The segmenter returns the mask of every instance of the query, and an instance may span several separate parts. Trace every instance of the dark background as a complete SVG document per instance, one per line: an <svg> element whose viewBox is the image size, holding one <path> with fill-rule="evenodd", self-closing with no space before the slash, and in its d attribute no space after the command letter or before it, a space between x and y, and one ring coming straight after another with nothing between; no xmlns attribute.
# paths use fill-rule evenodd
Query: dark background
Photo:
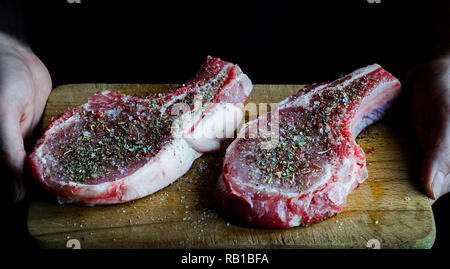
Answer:
<svg viewBox="0 0 450 269"><path fill-rule="evenodd" d="M208 1L192 3L192 1L101 1L83 0L79 3L70 4L67 0L51 1L25 1L22 6L25 38L50 71L54 87L70 83L182 83L191 77L208 55L214 56L238 64L254 83L302 84L332 80L357 68L376 62L403 80L409 69L429 54L440 41L448 41L448 15L450 10L447 1L395 1L381 0L380 4L370 3L366 0L352 1L298 1L294 3L282 1ZM449 223L445 216L448 212L449 199L448 194L433 206L437 228L437 238L434 248L446 249L445 242L449 237Z"/></svg>
<svg viewBox="0 0 450 269"><path fill-rule="evenodd" d="M182 83L194 73L208 54L240 65L255 83L308 83L332 80L357 68L377 62L398 76L402 76L406 70L420 58L436 39L436 14L440 12L444 4L431 1L395 1L382 0L381 4L370 4L367 0L349 1L225 1L123 1L103 1L81 0L80 4L70 4L65 0L51 1L28 1L25 5L25 16L28 38L33 49L49 68L55 86L67 83L89 82L166 83Z"/></svg>

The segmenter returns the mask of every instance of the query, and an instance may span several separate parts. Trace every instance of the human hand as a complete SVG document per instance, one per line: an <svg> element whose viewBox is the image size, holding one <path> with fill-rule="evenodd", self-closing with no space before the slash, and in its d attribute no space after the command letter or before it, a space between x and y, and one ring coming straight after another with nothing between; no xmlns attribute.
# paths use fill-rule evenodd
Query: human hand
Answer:
<svg viewBox="0 0 450 269"><path fill-rule="evenodd" d="M45 106L46 102L51 90L51 79L48 71L44 65L27 45L21 43L9 36L0 32L0 172L1 176L5 181L2 186L2 197L10 204L21 201L25 195L24 172L27 156L24 145L26 140L30 138L33 130L39 122Z"/></svg>
<svg viewBox="0 0 450 269"><path fill-rule="evenodd" d="M421 169L421 177L425 190L430 198L432 203L437 199L450 191L450 84L450 54L447 55L419 66L413 71L410 77L413 92L412 103L414 125L419 142L425 152L425 157Z"/></svg>

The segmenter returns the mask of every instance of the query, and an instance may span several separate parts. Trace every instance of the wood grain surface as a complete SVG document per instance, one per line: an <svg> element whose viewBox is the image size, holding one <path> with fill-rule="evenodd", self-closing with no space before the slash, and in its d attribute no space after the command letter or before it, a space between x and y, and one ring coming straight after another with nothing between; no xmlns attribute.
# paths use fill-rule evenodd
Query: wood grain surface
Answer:
<svg viewBox="0 0 450 269"><path fill-rule="evenodd" d="M356 140L366 152L369 177L357 190L350 194L343 211L336 216L311 226L286 229L258 229L237 225L222 217L214 202L212 191L221 172L224 153L231 140L225 141L218 153L205 154L195 161L191 169L174 183L152 195L135 201L119 205L87 207L70 204L59 205L54 198L39 189L33 193L29 210L28 227L31 234L44 248L65 248L69 239L79 239L82 248L363 248L377 246L384 248L431 248L435 238L435 225L432 211L427 198L418 183L417 162L411 157L413 144L406 139L404 133L396 122L384 120L366 129ZM100 90L109 90L141 95L162 91L177 85L109 84L72 84L59 87L52 91L48 101L42 125L44 131L52 118L68 108L82 104L94 93ZM248 102L277 102L297 91L302 85L255 85ZM373 148L373 153L368 152Z"/></svg>

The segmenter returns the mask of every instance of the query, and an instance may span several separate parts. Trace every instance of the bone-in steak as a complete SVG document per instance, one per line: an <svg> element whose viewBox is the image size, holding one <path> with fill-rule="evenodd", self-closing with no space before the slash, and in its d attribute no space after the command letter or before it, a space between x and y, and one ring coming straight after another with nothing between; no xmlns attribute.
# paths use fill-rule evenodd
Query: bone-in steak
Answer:
<svg viewBox="0 0 450 269"><path fill-rule="evenodd" d="M121 203L146 196L168 185L188 171L194 160L206 152L218 150L223 139L233 133L242 117L242 108L252 88L251 82L238 66L209 56L195 77L182 86L162 93L143 97L125 96L116 92L102 91L90 97L86 104L68 110L53 120L41 139L37 143L34 151L30 156L31 171L40 184L57 196L60 202L71 202L88 205Z"/></svg>
<svg viewBox="0 0 450 269"><path fill-rule="evenodd" d="M308 86L278 104L274 110L249 123L239 132L238 137L227 150L221 175L216 190L223 211L241 222L260 227L290 227L314 223L339 213L342 209L349 193L360 185L368 177L364 152L356 143L354 139L361 130L381 117L389 104L400 91L400 82L389 73L377 65L372 65L353 72L333 82Z"/></svg>

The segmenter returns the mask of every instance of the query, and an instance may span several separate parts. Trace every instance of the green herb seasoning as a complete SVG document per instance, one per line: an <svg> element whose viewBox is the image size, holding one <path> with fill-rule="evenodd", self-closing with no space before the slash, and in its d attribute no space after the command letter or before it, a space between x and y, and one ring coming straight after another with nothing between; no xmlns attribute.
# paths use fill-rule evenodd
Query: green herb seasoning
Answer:
<svg viewBox="0 0 450 269"><path fill-rule="evenodd" d="M212 102L216 93L223 85L227 77L222 76L212 83L201 82L186 88L186 94L184 98L169 102L174 95L157 93L150 99L139 97L132 97L105 111L97 110L85 110L77 116L76 122L64 129L63 139L55 139L53 146L58 152L54 158L59 160L59 168L57 173L61 178L78 183L92 184L112 175L126 175L135 171L141 162L145 162L155 155L173 138L171 133L172 124L178 115L171 115L172 106L177 103L182 102L189 105L192 110L194 106L194 98L200 96L203 105Z"/></svg>
<svg viewBox="0 0 450 269"><path fill-rule="evenodd" d="M310 100L310 107L299 107L294 110L290 109L284 109L280 111L279 140L275 147L268 149L261 148L261 142L268 142L273 138L260 135L256 138L246 138L239 141L242 154L242 161L249 165L248 177L258 180L265 184L282 184L295 185L301 188L310 186L310 179L319 178L325 171L324 163L337 154L333 148L347 150L351 137L350 131L351 127L341 115L352 110L362 99L366 92L372 88L373 84L378 82L377 78L368 75L343 87L343 82L350 78L346 76L341 78L338 82L323 89L317 94L313 94ZM302 94L308 94L312 89L306 88L302 90ZM342 141L342 137L348 140Z"/></svg>

